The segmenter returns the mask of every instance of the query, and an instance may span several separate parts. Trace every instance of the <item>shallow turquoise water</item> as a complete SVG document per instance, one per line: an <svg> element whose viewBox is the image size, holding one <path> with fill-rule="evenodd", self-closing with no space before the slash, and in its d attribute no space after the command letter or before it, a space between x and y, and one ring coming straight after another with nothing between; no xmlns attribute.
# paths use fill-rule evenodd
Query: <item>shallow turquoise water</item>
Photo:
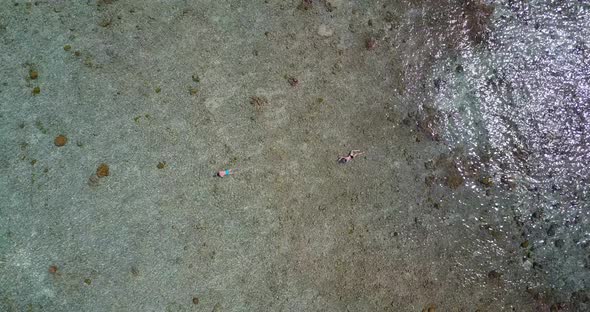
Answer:
<svg viewBox="0 0 590 312"><path fill-rule="evenodd" d="M0 311L419 311L435 308L439 311L584 311L589 308L590 274L589 160L590 70L590 5L582 1L188 1L14 1L0 7L0 263ZM335 161L354 148L367 152L344 166ZM235 176L214 178L215 171L237 168ZM55 143L59 134L68 137L65 145ZM108 163L109 176L96 169Z"/></svg>

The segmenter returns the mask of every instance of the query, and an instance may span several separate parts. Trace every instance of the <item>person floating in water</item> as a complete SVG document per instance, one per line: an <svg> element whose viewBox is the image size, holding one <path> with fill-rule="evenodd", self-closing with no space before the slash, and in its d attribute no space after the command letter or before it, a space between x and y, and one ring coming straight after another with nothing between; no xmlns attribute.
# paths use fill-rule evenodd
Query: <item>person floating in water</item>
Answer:
<svg viewBox="0 0 590 312"><path fill-rule="evenodd" d="M338 162L344 164L349 162L356 157L364 154L365 153L359 150L351 150L347 156L342 156L338 158Z"/></svg>

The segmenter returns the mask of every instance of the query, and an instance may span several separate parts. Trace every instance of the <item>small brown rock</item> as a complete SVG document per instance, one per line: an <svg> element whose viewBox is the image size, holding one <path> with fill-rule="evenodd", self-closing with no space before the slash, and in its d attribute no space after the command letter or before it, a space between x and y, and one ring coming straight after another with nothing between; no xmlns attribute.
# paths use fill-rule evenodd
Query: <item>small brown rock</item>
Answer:
<svg viewBox="0 0 590 312"><path fill-rule="evenodd" d="M58 267L55 265L51 265L48 270L49 273L52 274L56 274L58 271Z"/></svg>
<svg viewBox="0 0 590 312"><path fill-rule="evenodd" d="M106 18L108 19L104 19L99 22L99 26L103 27L107 27L111 25L112 22L110 18Z"/></svg>
<svg viewBox="0 0 590 312"><path fill-rule="evenodd" d="M366 40L366 49L369 50L374 50L377 46L377 40L374 38L372 37Z"/></svg>
<svg viewBox="0 0 590 312"><path fill-rule="evenodd" d="M30 70L29 73L29 75L30 79L34 80L38 78L38 72L34 70Z"/></svg>
<svg viewBox="0 0 590 312"><path fill-rule="evenodd" d="M96 176L100 178L104 177L109 176L110 172L109 171L109 167L107 164L103 163L99 165L96 171Z"/></svg>
<svg viewBox="0 0 590 312"><path fill-rule="evenodd" d="M264 97L252 96L250 100L250 103L255 109L260 110L268 104L268 100Z"/></svg>
<svg viewBox="0 0 590 312"><path fill-rule="evenodd" d="M566 311L567 305L566 303L556 303L550 306L550 312L553 312Z"/></svg>
<svg viewBox="0 0 590 312"><path fill-rule="evenodd" d="M160 162L157 164L157 168L160 169L164 169L166 165L166 162Z"/></svg>
<svg viewBox="0 0 590 312"><path fill-rule="evenodd" d="M58 135L54 140L54 144L59 147L65 146L68 140L66 136L62 135Z"/></svg>
<svg viewBox="0 0 590 312"><path fill-rule="evenodd" d="M197 297L193 297L192 300L193 304L199 304L199 299Z"/></svg>
<svg viewBox="0 0 590 312"><path fill-rule="evenodd" d="M313 4L313 0L301 0L303 1L299 4L298 9L303 10L308 10L312 8Z"/></svg>
<svg viewBox="0 0 590 312"><path fill-rule="evenodd" d="M289 77L288 79L288 83L293 87L297 86L299 83L298 79L297 79L294 77Z"/></svg>

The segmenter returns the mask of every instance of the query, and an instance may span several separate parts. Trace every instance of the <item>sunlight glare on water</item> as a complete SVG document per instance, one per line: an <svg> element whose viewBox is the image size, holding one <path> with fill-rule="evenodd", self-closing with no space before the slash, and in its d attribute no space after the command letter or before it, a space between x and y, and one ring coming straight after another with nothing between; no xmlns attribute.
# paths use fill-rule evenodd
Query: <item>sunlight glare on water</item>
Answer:
<svg viewBox="0 0 590 312"><path fill-rule="evenodd" d="M495 194L500 214L514 214L522 226L522 235L534 244L533 261L549 274L551 286L573 291L590 286L588 249L590 244L589 215L590 144L588 136L590 132L590 47L587 41L590 36L590 4L580 1L533 1L527 2L501 1L495 4L495 10L489 26L489 37L484 45L474 47L468 44L460 44L458 58L437 63L433 76L439 79L440 90L434 97L434 106L440 113L445 135L445 141L451 149L462 148L481 171L490 175L494 183L503 187L507 191Z"/></svg>

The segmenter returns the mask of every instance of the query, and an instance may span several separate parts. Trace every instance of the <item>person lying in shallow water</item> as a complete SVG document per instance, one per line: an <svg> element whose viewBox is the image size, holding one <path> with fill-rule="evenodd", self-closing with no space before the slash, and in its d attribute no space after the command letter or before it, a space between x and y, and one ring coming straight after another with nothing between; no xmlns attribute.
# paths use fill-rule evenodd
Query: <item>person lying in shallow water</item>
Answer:
<svg viewBox="0 0 590 312"><path fill-rule="evenodd" d="M344 164L349 162L356 157L364 154L365 153L359 150L351 150L347 156L342 156L338 158L338 162Z"/></svg>

